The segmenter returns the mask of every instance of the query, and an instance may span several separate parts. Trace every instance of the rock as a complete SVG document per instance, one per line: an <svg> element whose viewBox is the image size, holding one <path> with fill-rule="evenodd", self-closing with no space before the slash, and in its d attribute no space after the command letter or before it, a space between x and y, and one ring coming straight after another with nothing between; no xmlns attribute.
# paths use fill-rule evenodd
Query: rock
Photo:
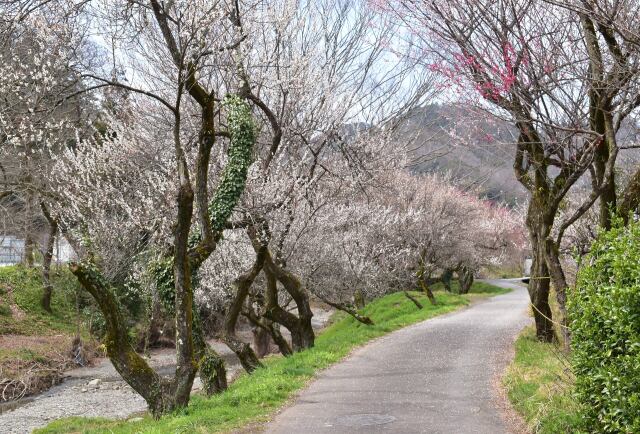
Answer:
<svg viewBox="0 0 640 434"><path fill-rule="evenodd" d="M83 393L87 392L89 390L86 388L82 388L81 391Z"/></svg>
<svg viewBox="0 0 640 434"><path fill-rule="evenodd" d="M133 418L128 419L128 422L133 423L141 422L145 419L141 417L135 417Z"/></svg>
<svg viewBox="0 0 640 434"><path fill-rule="evenodd" d="M97 378L92 380L87 384L90 386L95 387L99 386L102 382L102 380Z"/></svg>

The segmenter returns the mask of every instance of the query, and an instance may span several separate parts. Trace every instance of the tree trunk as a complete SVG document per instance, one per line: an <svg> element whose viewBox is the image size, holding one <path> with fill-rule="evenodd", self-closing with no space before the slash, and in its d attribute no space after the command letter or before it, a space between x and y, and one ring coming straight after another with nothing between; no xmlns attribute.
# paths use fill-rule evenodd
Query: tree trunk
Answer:
<svg viewBox="0 0 640 434"><path fill-rule="evenodd" d="M615 210L616 196L615 175L613 171L607 174L607 167L612 151L616 145L616 134L613 128L612 102L613 94L602 90L606 87L607 75L604 69L603 55L600 49L599 35L595 24L587 14L579 14L580 20L583 31L585 46L589 62L589 79L590 86L588 90L589 114L590 128L599 135L601 139L596 148L593 157L593 165L597 184L600 189L599 216L600 226L608 230L611 226L611 212Z"/></svg>
<svg viewBox="0 0 640 434"><path fill-rule="evenodd" d="M234 335L225 334L223 340L228 347L235 353L246 372L250 374L254 372L257 368L263 367L256 354L248 343L243 342Z"/></svg>
<svg viewBox="0 0 640 434"><path fill-rule="evenodd" d="M640 168L634 174L625 187L620 203L619 212L625 224L628 224L630 216L637 210L640 204Z"/></svg>
<svg viewBox="0 0 640 434"><path fill-rule="evenodd" d="M276 344L281 354L286 357L292 355L293 351L287 340L285 339L280 330L280 324L270 321L266 319L269 323L269 331L273 340Z"/></svg>
<svg viewBox="0 0 640 434"><path fill-rule="evenodd" d="M220 393L228 388L225 365L223 360L212 348L207 345L204 354L199 363L200 375L205 393L208 396Z"/></svg>
<svg viewBox="0 0 640 434"><path fill-rule="evenodd" d="M308 294L301 284L299 280L291 273L274 263L269 252L267 252L265 263L265 274L267 277L267 292L268 294L267 313L272 316L270 319L279 323L286 327L291 333L292 345L294 351L300 351L310 348L314 346L315 336L311 321L313 314L310 307ZM279 306L277 300L277 284L276 280L280 282L296 303L298 314L297 316L286 311Z"/></svg>
<svg viewBox="0 0 640 434"><path fill-rule="evenodd" d="M29 228L25 238L24 251L24 255L23 262L26 267L32 268L34 265L34 255L36 248L35 242Z"/></svg>
<svg viewBox="0 0 640 434"><path fill-rule="evenodd" d="M247 309L243 310L242 314L254 324L254 326L261 328L264 330L268 331L271 337L278 347L280 352L284 356L288 356L293 354L291 347L280 331L278 323L267 318L258 316L250 305Z"/></svg>
<svg viewBox="0 0 640 434"><path fill-rule="evenodd" d="M418 283L421 289L427 296L431 304L435 306L437 303L436 299L430 287L427 283L424 278L418 278Z"/></svg>
<svg viewBox="0 0 640 434"><path fill-rule="evenodd" d="M193 208L194 194L188 180L186 165L183 160L179 165L181 183L178 193L178 207L177 222L174 239L174 251L173 270L175 293L175 314L177 366L174 379L175 403L177 407L186 407L189 401L193 382L198 368L198 362L195 358L195 354L193 334L194 314L194 300L193 296L191 263L189 255L189 238Z"/></svg>
<svg viewBox="0 0 640 434"><path fill-rule="evenodd" d="M606 230L610 230L612 223L612 213L616 211L616 204L617 200L616 191L615 171L611 171L608 175L606 172L607 163L610 157L610 140L615 140L615 137L611 138L608 130L612 127L609 113L605 113L601 110L597 110L602 118L598 120L598 130L604 137L597 149L594 155L594 165L597 182L601 189L599 200L599 218L600 226Z"/></svg>
<svg viewBox="0 0 640 434"><path fill-rule="evenodd" d="M473 284L474 280L474 274L473 270L466 266L461 266L458 271L459 291L460 294L468 294Z"/></svg>
<svg viewBox="0 0 640 434"><path fill-rule="evenodd" d="M565 275L560 262L558 247L552 239L546 239L546 258L554 288L561 316L559 323L563 347L567 353L570 349L571 336L568 326L568 320L566 304L566 291L568 287Z"/></svg>
<svg viewBox="0 0 640 434"><path fill-rule="evenodd" d="M544 342L551 342L555 340L551 310L549 304L550 276L546 250L546 242L550 238L559 207L569 190L585 171L589 160L579 165L567 164L561 155L562 166L553 177L550 172L555 164L549 155L544 141L536 129L534 121L527 109L520 107L517 114L521 119L516 122L519 134L514 164L514 172L518 180L530 193L530 199L526 217L526 222L532 250L532 266L528 289L535 321L537 338ZM608 154L608 148L602 148L601 157ZM591 115L597 115L596 108L592 107ZM561 270L560 262L553 266Z"/></svg>
<svg viewBox="0 0 640 434"><path fill-rule="evenodd" d="M194 311L194 322L193 327L195 354L198 361L199 375L206 395L211 396L226 390L228 386L227 382L226 369L224 361L215 350L207 344L201 318L194 302L193 313Z"/></svg>
<svg viewBox="0 0 640 434"><path fill-rule="evenodd" d="M433 293L430 287L428 279L429 277L426 272L425 264L426 250L425 248L421 253L420 260L418 267L417 277L418 285L422 291L426 294L429 300L432 305L437 305L437 302Z"/></svg>
<svg viewBox="0 0 640 434"><path fill-rule="evenodd" d="M183 397L176 394L177 390L176 383L160 377L135 350L131 344L125 319L122 314L118 300L104 278L93 264L70 264L70 269L82 285L95 299L105 319L107 327L107 333L104 342L109 358L117 371L129 385L145 399L153 416L157 419L163 414L184 406Z"/></svg>
<svg viewBox="0 0 640 434"><path fill-rule="evenodd" d="M403 291L404 295L411 301L413 302L418 309L423 309L424 306L414 297L410 295L407 291Z"/></svg>
<svg viewBox="0 0 640 434"><path fill-rule="evenodd" d="M314 339L313 331L311 331L311 335L305 330L305 326L299 317L283 309L278 303L277 276L272 272L272 267L266 266L264 270L267 283L266 294L267 302L265 308L265 316L269 319L282 325L290 331L292 348L294 352L302 351L313 346Z"/></svg>
<svg viewBox="0 0 640 434"><path fill-rule="evenodd" d="M273 340L276 344L280 352L283 356L289 356L293 354L293 351L287 340L285 339L280 330L280 324L270 321L269 322L269 331Z"/></svg>
<svg viewBox="0 0 640 434"><path fill-rule="evenodd" d="M315 336L311 321L313 314L310 307L308 294L298 278L274 261L265 240L258 237L256 231L248 233L254 249L258 254L263 248L265 257L263 269L266 280L266 297L265 316L270 320L281 324L290 331L293 350L297 352L314 346ZM284 288L296 303L298 314L297 316L279 306L277 281L282 284ZM267 234L269 229L265 225L263 233Z"/></svg>
<svg viewBox="0 0 640 434"><path fill-rule="evenodd" d="M449 269L445 269L443 272L440 280L441 280L447 292L452 292L451 282L453 277L453 270Z"/></svg>
<svg viewBox="0 0 640 434"><path fill-rule="evenodd" d="M362 309L365 307L366 303L364 295L361 289L356 289L354 292L353 299L354 305L356 309Z"/></svg>
<svg viewBox="0 0 640 434"><path fill-rule="evenodd" d="M329 300L319 296L320 299L327 304L335 308L348 314L358 321L366 325L374 325L373 321L367 316L359 314L354 306L350 306L346 304L340 303L334 303Z"/></svg>
<svg viewBox="0 0 640 434"><path fill-rule="evenodd" d="M268 330L258 326L254 326L252 330L255 352L258 358L262 358L269 354L271 345L271 335Z"/></svg>
<svg viewBox="0 0 640 434"><path fill-rule="evenodd" d="M249 293L249 290L255 279L262 269L265 261L267 247L263 245L256 252L256 258L251 268L236 278L232 284L232 287L235 291L235 296L225 315L223 340L226 344L238 357L243 367L248 373L252 373L256 369L263 366L249 344L241 341L236 334L236 327L238 319ZM253 239L257 239L257 231L252 227L248 228L249 236Z"/></svg>
<svg viewBox="0 0 640 434"><path fill-rule="evenodd" d="M553 328L552 315L549 303L550 281L550 275L546 260L545 245L545 241L549 231L542 226L535 225L532 221L533 215L536 211L530 203L529 212L531 218L527 217L527 223L529 227L530 237L532 248L532 266L528 290L532 307L536 329L536 335L539 340L545 342L551 342L555 340L555 336Z"/></svg>
<svg viewBox="0 0 640 434"><path fill-rule="evenodd" d="M43 295L41 301L42 308L51 314L51 301L53 293L53 286L50 279L51 264L52 262L58 225L55 219L50 214L45 204L41 202L41 206L43 213L49 224L49 231L47 241L44 252L43 257L42 275L43 281Z"/></svg>

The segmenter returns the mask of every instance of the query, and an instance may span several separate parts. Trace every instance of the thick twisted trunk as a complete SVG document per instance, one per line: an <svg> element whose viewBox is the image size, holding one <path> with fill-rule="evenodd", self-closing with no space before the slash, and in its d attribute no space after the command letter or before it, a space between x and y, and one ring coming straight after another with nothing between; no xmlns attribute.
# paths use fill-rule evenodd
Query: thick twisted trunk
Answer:
<svg viewBox="0 0 640 434"><path fill-rule="evenodd" d="M259 368L263 366L258 357L249 344L242 341L234 335L225 334L222 339L228 347L235 353L246 372L250 374Z"/></svg>
<svg viewBox="0 0 640 434"><path fill-rule="evenodd" d="M249 293L249 289L262 269L266 258L267 250L267 246L261 245L256 251L256 258L251 268L236 278L232 284L232 288L235 293L234 298L225 315L223 340L230 349L236 354L245 370L250 373L263 366L255 353L249 344L240 340L236 334L236 330L237 322ZM253 227L249 227L248 232L251 239L258 239L258 231Z"/></svg>
<svg viewBox="0 0 640 434"><path fill-rule="evenodd" d="M265 263L264 269L266 280L266 296L265 317L284 326L290 332L292 348L294 352L302 351L313 346L315 336L310 323L310 316L306 321L281 307L278 302L278 298L277 277L272 268Z"/></svg>
<svg viewBox="0 0 640 434"><path fill-rule="evenodd" d="M427 284L427 279L423 277L419 277L418 280L418 284L420 288L427 296L431 304L435 306L437 303L435 296L428 283Z"/></svg>
<svg viewBox="0 0 640 434"><path fill-rule="evenodd" d="M204 391L208 397L226 390L228 386L226 373L226 369L224 361L215 350L208 345L206 341L201 318L194 304L194 322L193 327L195 354L198 361L199 372L199 376L202 382Z"/></svg>
<svg viewBox="0 0 640 434"><path fill-rule="evenodd" d="M356 309L361 309L365 307L366 303L366 301L363 293L361 289L357 289L354 291L353 298L353 302Z"/></svg>
<svg viewBox="0 0 640 434"><path fill-rule="evenodd" d="M531 122L518 122L520 133L514 166L516 177L531 195L526 217L526 225L528 230L532 252L532 266L528 289L535 322L537 339L544 342L553 342L556 338L553 326L552 312L549 303L551 276L549 266L553 267L554 276L559 282L564 276L557 252L553 245L551 234L560 204L571 187L586 169L586 164L574 170L566 166L552 179L549 174L551 162L547 156L543 142ZM563 310L566 282L560 285L558 299L562 304Z"/></svg>
<svg viewBox="0 0 640 434"><path fill-rule="evenodd" d="M225 365L223 360L211 347L206 346L199 360L199 365L200 377L202 381L204 390L207 396L211 396L222 392L228 388Z"/></svg>
<svg viewBox="0 0 640 434"><path fill-rule="evenodd" d="M443 284L447 292L452 292L451 282L453 278L454 271L450 269L445 269L442 274L440 280Z"/></svg>
<svg viewBox="0 0 640 434"><path fill-rule="evenodd" d="M290 330L292 338L292 344L294 351L298 351L310 348L314 346L315 338L315 333L313 329L311 320L313 316L310 306L308 293L302 285L299 279L290 272L276 264L268 253L265 262L265 267L270 273L274 275L294 301L296 304L298 314L295 322L295 326Z"/></svg>
<svg viewBox="0 0 640 434"><path fill-rule="evenodd" d="M281 307L278 302L277 276L266 266L264 270L266 279L266 296L265 317L272 321L280 324L286 328L290 333L291 337L291 344L294 352L300 351L306 348L304 344L304 334L302 330L302 325L297 316Z"/></svg>
<svg viewBox="0 0 640 434"><path fill-rule="evenodd" d="M240 340L236 334L236 326L238 317L248 294L249 284L245 281L236 281L234 285L236 290L236 294L232 303L227 310L224 325L224 332L222 339L229 348L235 353L244 369L250 374L258 368L263 366L255 353L249 344Z"/></svg>
<svg viewBox="0 0 640 434"><path fill-rule="evenodd" d="M429 300L432 305L437 305L437 301L433 292L428 284L422 279L420 279L419 283L422 291L426 294Z"/></svg>
<svg viewBox="0 0 640 434"><path fill-rule="evenodd" d="M164 414L184 405L183 398L177 398L175 383L161 378L135 350L131 344L125 320L120 309L120 305L114 293L94 265L90 264L71 264L69 268L83 286L95 299L105 319L107 327L107 332L104 342L109 357L115 368L130 386L144 398L148 405L150 412L157 418Z"/></svg>
<svg viewBox="0 0 640 434"><path fill-rule="evenodd" d="M266 278L265 317L284 326L291 334L292 346L294 351L300 351L314 346L315 336L311 321L313 314L310 306L308 293L296 276L274 261L264 237L259 237L256 232L252 233L249 230L248 234L252 242L253 247L257 254L264 250L264 261L262 269ZM278 289L277 282L280 282L296 304L298 316L280 307L278 299ZM268 228L265 222L262 233L268 236Z"/></svg>
<svg viewBox="0 0 640 434"><path fill-rule="evenodd" d="M293 354L291 347L280 331L279 324L265 317L261 317L250 307L247 309L243 310L242 314L256 327L264 331L268 332L272 339L278 347L281 354L285 356L288 356Z"/></svg>
<svg viewBox="0 0 640 434"><path fill-rule="evenodd" d="M253 325L252 332L255 351L257 357L260 358L264 357L269 354L271 345L271 335L267 329Z"/></svg>

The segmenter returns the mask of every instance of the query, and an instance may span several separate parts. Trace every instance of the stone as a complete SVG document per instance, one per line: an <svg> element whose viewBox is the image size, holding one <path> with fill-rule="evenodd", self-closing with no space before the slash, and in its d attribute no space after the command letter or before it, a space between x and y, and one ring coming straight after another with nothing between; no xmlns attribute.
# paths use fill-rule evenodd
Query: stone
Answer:
<svg viewBox="0 0 640 434"><path fill-rule="evenodd" d="M90 386L95 387L99 386L102 382L102 380L97 378L92 380L87 384Z"/></svg>

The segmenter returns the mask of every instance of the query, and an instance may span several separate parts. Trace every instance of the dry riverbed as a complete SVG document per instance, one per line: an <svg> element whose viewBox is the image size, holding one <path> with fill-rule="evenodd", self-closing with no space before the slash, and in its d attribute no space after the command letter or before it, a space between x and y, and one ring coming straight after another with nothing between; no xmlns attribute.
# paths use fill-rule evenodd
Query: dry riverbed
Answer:
<svg viewBox="0 0 640 434"><path fill-rule="evenodd" d="M47 425L51 420L72 416L116 418L133 418L146 411L146 402L123 381L108 359L99 359L93 366L76 369L66 372L64 382L41 394L21 400L12 404L12 409L5 405L5 409L0 415L0 432L10 434L19 434L30 433L33 429ZM163 375L170 375L175 369L175 352L171 348L152 352L149 360L151 365ZM241 368L236 357L224 344L214 340L209 343L221 354L227 365L227 375L231 381L239 372ZM313 328L320 329L326 325L331 314L330 310L314 309ZM199 391L202 385L197 377L192 391Z"/></svg>

